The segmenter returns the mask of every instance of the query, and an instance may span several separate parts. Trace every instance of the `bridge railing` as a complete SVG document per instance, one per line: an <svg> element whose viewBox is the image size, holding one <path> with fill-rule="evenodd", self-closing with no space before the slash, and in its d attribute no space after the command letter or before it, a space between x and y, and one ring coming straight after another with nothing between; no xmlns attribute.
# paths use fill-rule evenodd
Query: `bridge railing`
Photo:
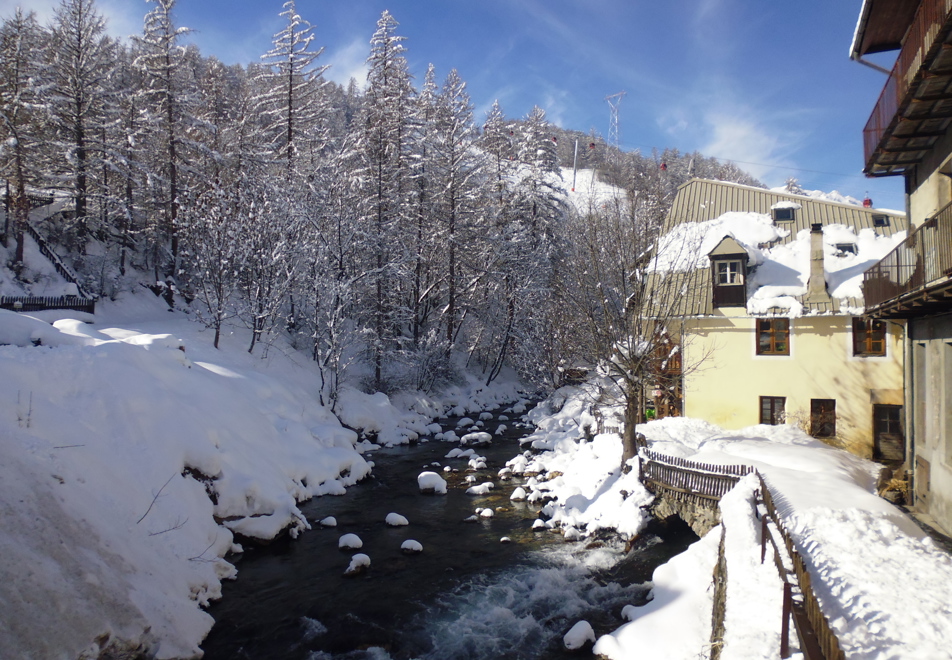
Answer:
<svg viewBox="0 0 952 660"><path fill-rule="evenodd" d="M800 650L806 660L844 660L845 656L826 616L822 613L818 599L812 587L812 578L776 508L773 496L763 478L755 468L745 465L716 465L663 454L642 446L638 454L641 459L641 479L651 492L668 491L679 497L687 497L714 505L741 479L748 474L757 473L760 481L760 495L766 512L762 519L762 562L765 557L768 540L774 547L775 562L784 585L781 643L781 658L791 657L788 642L788 624L792 617L800 642ZM768 517L780 536L784 554L774 540L768 527Z"/></svg>
<svg viewBox="0 0 952 660"><path fill-rule="evenodd" d="M641 459L641 477L649 488L662 489L696 497L701 499L717 501L732 488L742 477L755 471L752 467L744 465L720 465L704 463L660 453L644 447L639 453Z"/></svg>
<svg viewBox="0 0 952 660"><path fill-rule="evenodd" d="M762 476L758 473L761 486L760 493L766 512L762 519L762 563L765 557L767 540L772 543L776 562L785 586L784 601L784 624L792 614L801 643L801 652L807 660L845 660L845 655L827 617L822 613L819 601L812 587L812 578L801 555L797 549L776 508L773 496ZM785 570L780 554L780 549L774 541L768 528L768 518L774 525L790 560L792 571ZM782 636L781 658L791 657L786 645L786 636ZM790 578L796 579L794 585ZM798 592L794 594L794 586Z"/></svg>

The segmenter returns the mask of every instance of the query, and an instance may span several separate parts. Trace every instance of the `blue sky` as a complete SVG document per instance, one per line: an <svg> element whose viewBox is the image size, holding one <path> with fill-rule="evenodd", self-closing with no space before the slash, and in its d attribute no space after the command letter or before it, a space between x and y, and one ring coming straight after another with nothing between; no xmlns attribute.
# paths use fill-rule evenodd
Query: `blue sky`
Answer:
<svg viewBox="0 0 952 660"><path fill-rule="evenodd" d="M319 62L331 65L328 77L345 84L352 75L361 81L371 36L381 12L387 8L399 23L412 73L420 82L429 62L435 64L439 80L455 67L466 82L480 121L495 98L509 117L524 117L535 104L544 108L550 120L566 128L608 134L610 112L605 96L626 90L619 112L620 144L626 150L672 147L734 161L772 187L793 176L807 189L835 190L861 199L868 193L878 207L904 209L902 177L868 179L862 176L862 129L886 80L885 75L849 60L848 52L861 0L803 0L795 3L758 0L531 0L298 0L298 12L315 26L315 44L326 49ZM282 0L177 0L177 24L195 29L190 39L226 63L255 61L270 48L272 35L281 27ZM141 30L141 18L152 6L143 0L101 0L99 5L114 34L127 35ZM29 5L44 21L58 0L33 0ZM0 0L0 15L9 16L17 0Z"/></svg>

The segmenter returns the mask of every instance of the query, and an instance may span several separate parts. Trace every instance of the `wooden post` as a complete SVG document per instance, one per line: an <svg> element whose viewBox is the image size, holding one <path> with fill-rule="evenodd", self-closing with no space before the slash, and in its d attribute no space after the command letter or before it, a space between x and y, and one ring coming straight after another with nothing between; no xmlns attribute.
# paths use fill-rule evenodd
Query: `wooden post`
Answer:
<svg viewBox="0 0 952 660"><path fill-rule="evenodd" d="M780 655L782 659L790 658L789 637L789 626L792 609L792 587L790 583L785 581L784 586L782 613L781 635L780 648Z"/></svg>

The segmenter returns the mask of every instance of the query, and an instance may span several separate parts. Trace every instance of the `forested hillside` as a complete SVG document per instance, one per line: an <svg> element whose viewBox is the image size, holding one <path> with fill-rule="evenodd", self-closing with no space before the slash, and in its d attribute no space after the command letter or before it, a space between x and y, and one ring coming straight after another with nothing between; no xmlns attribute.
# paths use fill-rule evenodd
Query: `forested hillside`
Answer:
<svg viewBox="0 0 952 660"><path fill-rule="evenodd" d="M622 222L641 246L648 245L678 186L693 175L757 184L735 166L670 149L648 155L618 152L596 135L551 126L540 107L520 119L508 118L497 103L485 117L476 117L464 82L453 69L440 80L434 65L417 81L410 73L397 21L386 11L369 31L368 78L343 87L327 80L314 28L287 2L280 13L286 23L258 64L229 66L182 42L189 29L175 24L174 0L155 0L140 35L127 43L111 39L93 0L64 0L48 26L22 10L5 19L0 30L0 163L8 187L4 266L27 291L36 272L24 251L26 225L30 221L78 273L84 288L106 298L142 284L167 291L213 331L216 347L221 329L237 322L252 330L251 352L282 332L323 367L325 403L332 404L353 363L363 364L358 385L382 392L405 387L427 389L453 380L461 367L480 369L490 382L504 365L514 366L529 382L556 384L562 366L590 357L572 331L580 276L595 253L571 249L581 227ZM570 203L567 192L577 147L579 169L591 170L617 190L614 205ZM49 193L66 202L63 211L39 220L29 220L31 197ZM620 235L605 231L592 239L610 241Z"/></svg>

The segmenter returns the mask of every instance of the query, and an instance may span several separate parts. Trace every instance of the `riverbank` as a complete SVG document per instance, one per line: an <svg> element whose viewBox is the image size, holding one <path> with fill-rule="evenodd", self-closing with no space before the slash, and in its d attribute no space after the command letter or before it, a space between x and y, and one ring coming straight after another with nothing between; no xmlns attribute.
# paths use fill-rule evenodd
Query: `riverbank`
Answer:
<svg viewBox="0 0 952 660"><path fill-rule="evenodd" d="M98 304L96 317L66 312L47 312L32 316L0 311L0 481L4 525L0 533L0 609L0 657L78 658L98 656L102 647L165 658L195 657L214 620L202 608L220 596L222 580L233 577L235 568L222 557L240 550L235 534L264 539L283 533L296 536L309 525L300 504L315 496L341 494L372 472L363 455L367 443L316 402L322 385L315 364L286 345L274 344L265 357L248 354L245 333L226 334L218 351L204 327L147 293ZM478 409L516 398L517 383L511 381L494 388L460 387L439 401L411 395L399 401L351 392L341 410L351 423L391 443L406 442L424 432L432 417L451 408Z"/></svg>
<svg viewBox="0 0 952 660"><path fill-rule="evenodd" d="M505 432L493 436L492 444L475 450L486 467L473 469L469 456L449 458L458 452L458 443L435 441L372 451L374 474L342 497L313 499L302 507L316 529L281 547L248 548L238 563L239 579L225 585L224 597L209 609L217 623L203 645L207 659L279 657L291 660L370 657L434 659L559 658L568 656L561 637L580 618L590 619L600 633L619 626L622 606L643 600L653 568L686 547L695 537L685 527L653 528L630 553L613 534L587 544L567 542L558 529L533 529L543 504L510 500L513 491L526 485L527 479L498 475L508 459L520 450L519 438L530 432L514 414L499 409L478 414L488 431L506 425ZM439 472L449 481L447 495L422 495L415 478L424 469ZM368 571L355 579L342 576L353 552L366 553L372 562ZM357 534L363 546L343 553L336 544L344 534ZM421 542L423 553L409 557L399 552L403 542L410 539ZM474 481L496 485L485 496L466 493ZM409 520L406 526L388 527L384 519L393 511ZM437 420L443 429L460 434L457 418ZM332 515L337 526L320 528L317 522ZM474 516L475 511L489 508L493 516ZM378 656L364 655L361 649L375 648Z"/></svg>

